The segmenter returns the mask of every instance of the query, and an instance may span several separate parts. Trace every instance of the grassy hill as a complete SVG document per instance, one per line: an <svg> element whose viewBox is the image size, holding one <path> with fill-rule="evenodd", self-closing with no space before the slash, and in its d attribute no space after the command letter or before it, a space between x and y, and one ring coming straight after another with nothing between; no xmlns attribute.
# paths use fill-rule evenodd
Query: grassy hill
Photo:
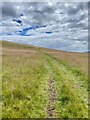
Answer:
<svg viewBox="0 0 90 120"><path fill-rule="evenodd" d="M88 54L86 53L72 53L56 50L48 49L26 45L17 44L17 43L3 41L2 44L2 98L2 117L5 118L88 118L88 64Z"/></svg>

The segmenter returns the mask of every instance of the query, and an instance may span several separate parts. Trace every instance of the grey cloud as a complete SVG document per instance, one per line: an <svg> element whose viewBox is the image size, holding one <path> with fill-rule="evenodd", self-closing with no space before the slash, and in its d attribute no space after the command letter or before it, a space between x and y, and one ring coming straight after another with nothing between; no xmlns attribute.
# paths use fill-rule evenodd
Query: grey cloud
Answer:
<svg viewBox="0 0 90 120"><path fill-rule="evenodd" d="M30 16L32 16L32 19L30 19L30 22L33 21L33 24L40 24L38 25L42 24L40 25L45 24L47 24L47 20L48 22L48 23L52 21L53 20L54 22L54 18L56 21L56 17L54 17L55 13L54 15L56 8L56 6L49 6L48 3L45 2L45 3L40 2L42 3L38 2L38 3L33 2L35 3L28 3L30 4L25 3L25 7L26 5L27 9L24 8L25 15L29 17Z"/></svg>
<svg viewBox="0 0 90 120"><path fill-rule="evenodd" d="M86 2L82 4L83 3L75 2L77 3L72 3L69 5L68 6L66 9L67 9L67 13L71 15L76 14L78 12L80 12L80 10L83 10L87 8L88 6L88 4Z"/></svg>
<svg viewBox="0 0 90 120"><path fill-rule="evenodd" d="M48 3L44 2L31 2L33 3L29 2L30 3L25 2L27 3L21 3L19 6L22 10L15 9L15 6L16 4L17 7L18 5L16 2L15 5L13 4L15 3L5 3L2 8L3 18L7 16L10 17L17 17L17 16L19 17L17 13L19 13L19 11L23 13L26 18L27 16L27 20L25 20L23 21L27 23L26 24L30 25L31 24L42 25L46 24L47 25L52 23L53 24L61 22L61 23L70 22L71 24L75 24L79 22L81 20L85 18L87 16L84 14L80 15L79 12L80 14L80 10L82 10L81 12L83 12L83 11L86 7L86 3L71 3L69 4L68 2L68 7L65 7L65 3L54 3L50 6ZM59 10L59 14L56 13L56 10ZM66 15L68 16L66 19ZM61 18L60 15L61 13L61 15ZM62 13L63 13L62 15L61 12ZM22 6L24 7L21 7Z"/></svg>
<svg viewBox="0 0 90 120"><path fill-rule="evenodd" d="M68 8L67 12L69 12L67 13L71 15L75 14L80 10L79 7L76 6L75 9L72 4L72 7Z"/></svg>
<svg viewBox="0 0 90 120"><path fill-rule="evenodd" d="M46 47L51 47L55 49L60 49L70 51L75 51L75 49L79 49L76 51L86 50L87 48L85 43L85 48L83 44L86 42L87 43L88 34L87 36L88 30L87 32L88 26L88 19L87 21L88 16L87 12L88 8L87 3L67 3L69 4L61 3L54 3L56 2L48 4L47 2L34 2L16 3L12 2L14 3L7 3L3 4L2 9L3 10L2 12L3 16L2 23L4 27L3 32L5 32L5 26L7 26L6 33L8 33L8 27L11 26L17 26L16 22L12 22L13 18L18 19L22 21L22 27L19 26L14 29L14 27L10 29L11 33L13 30L13 34L17 35L18 32L15 32L21 30L22 32L22 29L30 27L32 25L36 25L41 26L46 25L46 27L44 28L42 27L35 30L27 30L29 31L25 34L29 35L32 34L32 36L28 37L27 36L28 41L24 41L27 39L25 37L19 36L18 37L18 41L21 40L21 42L27 43L29 44L41 46ZM48 35L44 34L46 32L52 32L52 34ZM23 14L23 16L20 16L20 14ZM11 37L10 35L10 39L12 39ZM81 48L79 46L80 44Z"/></svg>
<svg viewBox="0 0 90 120"><path fill-rule="evenodd" d="M16 15L16 11L13 6L12 3L3 3L2 10L2 18L7 16L11 17L9 16L13 17L16 17L17 13Z"/></svg>

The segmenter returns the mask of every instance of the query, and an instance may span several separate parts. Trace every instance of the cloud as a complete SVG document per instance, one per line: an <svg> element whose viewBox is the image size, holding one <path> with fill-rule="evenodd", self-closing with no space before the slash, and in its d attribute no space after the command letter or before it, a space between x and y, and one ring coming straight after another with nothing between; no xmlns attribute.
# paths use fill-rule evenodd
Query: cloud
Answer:
<svg viewBox="0 0 90 120"><path fill-rule="evenodd" d="M0 23L0 25L2 28L2 32L0 32L0 35L3 35L3 40L8 35L7 39L11 39L12 37L13 41L15 41L14 37L11 36L12 35L18 38L18 42L41 46L46 47L57 49L60 49L68 51L86 51L88 50L87 46L88 42L88 3L82 2L72 3L49 2L10 2L4 2L2 6L2 19ZM25 37L25 41L24 39ZM27 37L27 41L26 39Z"/></svg>
<svg viewBox="0 0 90 120"><path fill-rule="evenodd" d="M5 2L7 3L3 3L2 8L2 19L8 17L16 17L17 16L16 11L12 3L9 3Z"/></svg>

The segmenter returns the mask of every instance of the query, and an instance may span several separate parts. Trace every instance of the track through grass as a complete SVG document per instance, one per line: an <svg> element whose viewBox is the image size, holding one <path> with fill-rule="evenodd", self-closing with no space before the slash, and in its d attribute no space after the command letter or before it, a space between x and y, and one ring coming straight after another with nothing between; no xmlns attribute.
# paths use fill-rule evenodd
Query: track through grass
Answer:
<svg viewBox="0 0 90 120"><path fill-rule="evenodd" d="M78 67L74 67L76 63L75 62L74 66L69 63L68 63L66 59L62 61L62 60L56 57L57 51L34 47L24 46L13 43L10 43L4 42L3 47L3 52L2 57L3 61L2 76L2 101L3 99L2 108L3 108L2 115L3 118L48 118L46 117L53 118L84 118L88 118L88 77L86 73ZM83 57L84 59L87 57ZM65 55L66 57L66 52Z"/></svg>
<svg viewBox="0 0 90 120"><path fill-rule="evenodd" d="M53 79L55 80L55 83L57 99L55 104L56 112L58 118L83 118L83 117L87 118L88 116L88 99L87 88L84 84L79 77L80 76L76 77L75 74L72 74L72 70L69 70L64 66L47 54L45 54L46 61L47 61L49 66L51 67ZM82 95L83 93L83 97Z"/></svg>
<svg viewBox="0 0 90 120"><path fill-rule="evenodd" d="M48 87L49 92L48 99L47 112L47 118L53 118L51 117L55 118L55 104L54 106L56 98L54 85L54 81L52 77L50 77L48 81L48 85L49 89Z"/></svg>

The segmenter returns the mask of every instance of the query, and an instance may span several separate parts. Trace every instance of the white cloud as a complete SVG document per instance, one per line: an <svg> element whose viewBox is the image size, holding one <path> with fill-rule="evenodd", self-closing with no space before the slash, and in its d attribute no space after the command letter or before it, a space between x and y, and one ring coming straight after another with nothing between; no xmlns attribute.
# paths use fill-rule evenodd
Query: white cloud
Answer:
<svg viewBox="0 0 90 120"><path fill-rule="evenodd" d="M69 3L45 2L36 2L38 3L33 2L29 2L23 3L24 2L15 3L11 2L13 3L4 3L2 7L2 20L0 26L2 26L2 31L0 31L0 35L2 34L3 39L8 40L35 45L52 48L57 49L59 49L69 51L87 51L88 49L87 45L88 43L88 7L87 3ZM31 29L24 31L26 27L27 28L31 27L33 26L37 26L40 28ZM20 32L25 32L24 33L24 35L30 35L32 36L22 36L18 35L19 33ZM15 21L13 21L13 19L20 20L22 23L22 25ZM7 36L7 34L11 34L14 36ZM45 33L47 32L52 32L51 34ZM17 36L17 41L16 39Z"/></svg>

